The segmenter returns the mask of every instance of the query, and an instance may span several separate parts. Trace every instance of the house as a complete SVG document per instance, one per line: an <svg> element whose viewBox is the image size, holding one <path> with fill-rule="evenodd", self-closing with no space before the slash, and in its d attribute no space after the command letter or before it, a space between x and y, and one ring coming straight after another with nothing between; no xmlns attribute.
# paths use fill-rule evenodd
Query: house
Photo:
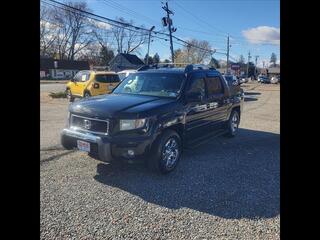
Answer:
<svg viewBox="0 0 320 240"><path fill-rule="evenodd" d="M272 67L268 68L268 77L279 76L280 76L280 67Z"/></svg>
<svg viewBox="0 0 320 240"><path fill-rule="evenodd" d="M280 67L271 67L267 68L262 68L260 69L260 73L266 75L271 78L271 77L276 76L280 76Z"/></svg>
<svg viewBox="0 0 320 240"><path fill-rule="evenodd" d="M89 70L90 68L88 61L81 61L61 60L57 60L52 58L48 58L40 57L40 79L44 78L51 79L59 79L57 78L65 79L72 78L78 71L83 70Z"/></svg>
<svg viewBox="0 0 320 240"><path fill-rule="evenodd" d="M124 53L119 53L121 54L117 54L109 63L109 69L112 71L118 72L124 70L133 69L135 70L144 65L144 62L139 58L136 55Z"/></svg>

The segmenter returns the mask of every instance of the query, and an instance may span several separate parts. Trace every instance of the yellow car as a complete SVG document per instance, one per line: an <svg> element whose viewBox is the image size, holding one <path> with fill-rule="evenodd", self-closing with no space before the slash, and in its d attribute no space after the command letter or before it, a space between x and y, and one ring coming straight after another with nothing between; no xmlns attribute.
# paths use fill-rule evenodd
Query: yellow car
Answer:
<svg viewBox="0 0 320 240"><path fill-rule="evenodd" d="M80 98L85 97L83 98L100 95L109 93L119 84L120 80L118 74L114 72L95 71L89 70L91 71L80 71L76 74L72 80L67 83L66 90L67 95L68 99L72 102L76 97Z"/></svg>

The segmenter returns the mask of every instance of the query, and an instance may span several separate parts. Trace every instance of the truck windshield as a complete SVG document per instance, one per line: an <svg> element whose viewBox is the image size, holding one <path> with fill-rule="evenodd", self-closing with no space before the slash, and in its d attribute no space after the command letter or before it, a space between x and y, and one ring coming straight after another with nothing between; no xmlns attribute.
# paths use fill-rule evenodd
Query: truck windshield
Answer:
<svg viewBox="0 0 320 240"><path fill-rule="evenodd" d="M129 94L144 95L164 97L177 97L180 93L184 77L184 74L170 73L133 73L123 80L113 92L117 94Z"/></svg>

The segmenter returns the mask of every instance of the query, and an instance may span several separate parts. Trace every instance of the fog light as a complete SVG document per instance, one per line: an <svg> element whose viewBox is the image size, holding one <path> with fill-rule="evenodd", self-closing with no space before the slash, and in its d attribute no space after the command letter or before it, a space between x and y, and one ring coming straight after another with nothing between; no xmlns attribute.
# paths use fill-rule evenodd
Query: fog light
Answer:
<svg viewBox="0 0 320 240"><path fill-rule="evenodd" d="M128 156L132 157L133 155L134 157L134 151L132 150L128 150L127 154L128 152Z"/></svg>

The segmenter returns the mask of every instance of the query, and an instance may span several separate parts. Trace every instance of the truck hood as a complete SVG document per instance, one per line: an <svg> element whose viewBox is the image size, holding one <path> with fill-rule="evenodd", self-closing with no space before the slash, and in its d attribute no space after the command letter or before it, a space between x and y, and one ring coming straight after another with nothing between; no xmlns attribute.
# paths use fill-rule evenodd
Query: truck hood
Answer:
<svg viewBox="0 0 320 240"><path fill-rule="evenodd" d="M154 111L165 105L173 105L169 103L175 103L176 99L165 98L150 96L135 95L125 94L108 94L81 100L73 103L69 106L69 111L74 114L95 118L101 118L101 119L122 117L131 118L147 117L149 115L160 111Z"/></svg>

